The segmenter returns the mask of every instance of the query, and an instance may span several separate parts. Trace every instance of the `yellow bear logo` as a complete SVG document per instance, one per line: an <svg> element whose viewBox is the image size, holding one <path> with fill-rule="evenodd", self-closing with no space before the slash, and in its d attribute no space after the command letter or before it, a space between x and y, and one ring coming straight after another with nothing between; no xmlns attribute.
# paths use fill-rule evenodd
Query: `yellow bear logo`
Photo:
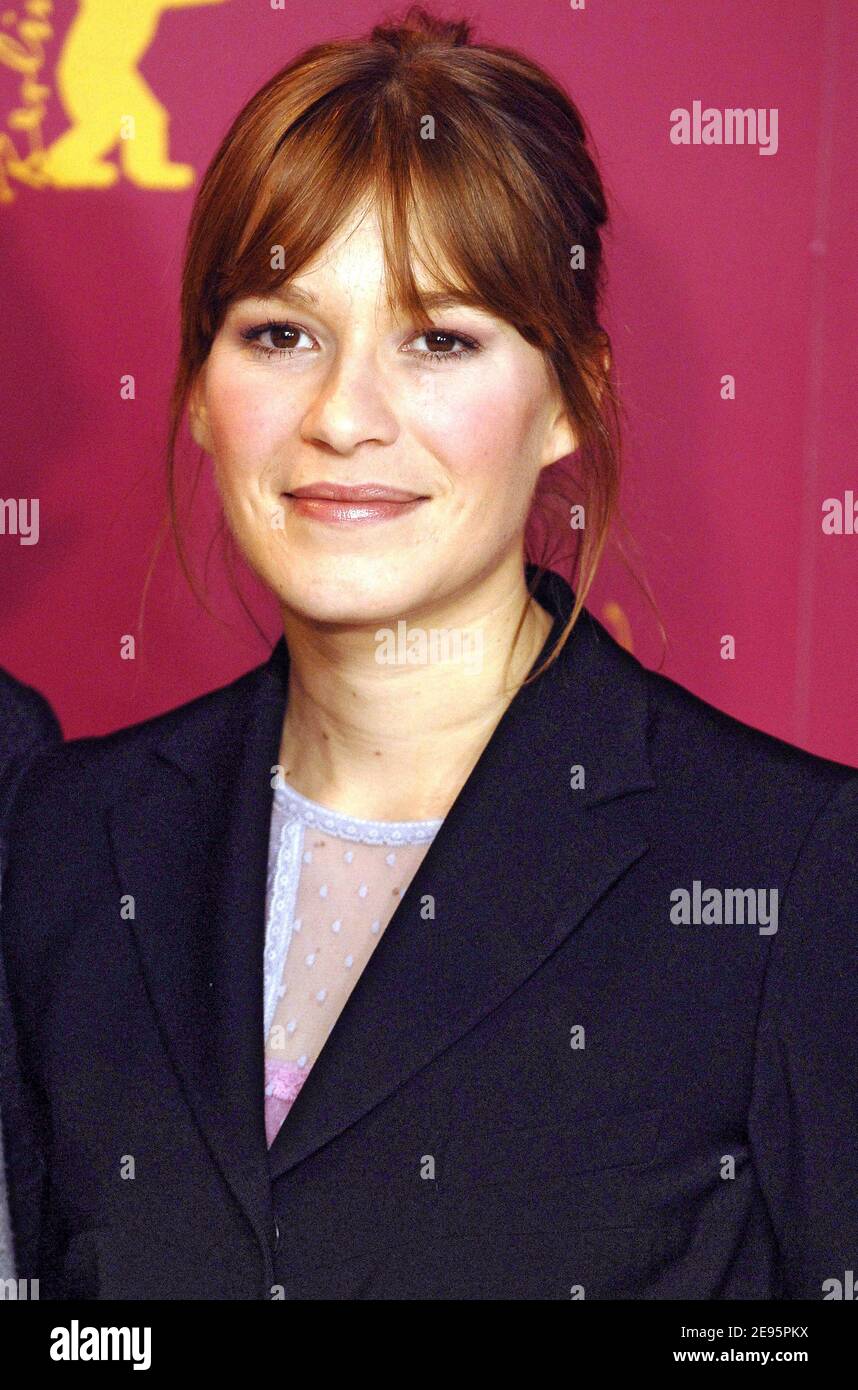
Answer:
<svg viewBox="0 0 858 1390"><path fill-rule="evenodd" d="M14 161L14 150L4 151L9 172L39 187L47 183L62 188L106 188L117 182L120 169L106 158L117 146L122 172L131 182L143 188L183 189L194 183L194 167L169 160L169 114L136 67L152 42L161 14L168 9L220 3L224 0L106 0L79 0L78 11L68 30L56 67L56 91L71 124L47 149L39 148L31 130L31 153L23 160ZM22 109L14 113L9 126L23 130L40 123L48 90L34 81L44 55L43 46L52 29L46 18L53 6L29 0L26 20L18 24L18 39L7 38L0 52L0 61L22 73Z"/></svg>
<svg viewBox="0 0 858 1390"><path fill-rule="evenodd" d="M118 169L104 158L118 143L123 174L138 187L184 189L193 183L194 169L189 165L168 160L169 115L135 67L152 42L162 12L167 9L223 2L219 0L118 0L79 0L79 11L69 31L56 69L57 90L72 124L47 151L44 168L50 182L61 187L106 187L117 181Z"/></svg>

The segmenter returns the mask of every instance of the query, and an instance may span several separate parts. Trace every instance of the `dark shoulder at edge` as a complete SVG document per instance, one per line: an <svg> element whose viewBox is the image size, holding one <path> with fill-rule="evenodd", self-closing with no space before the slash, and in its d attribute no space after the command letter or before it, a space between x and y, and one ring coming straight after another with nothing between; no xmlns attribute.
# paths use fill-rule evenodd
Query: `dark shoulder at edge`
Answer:
<svg viewBox="0 0 858 1390"><path fill-rule="evenodd" d="M702 760L711 759L712 772L744 772L770 776L775 782L799 792L814 789L832 794L840 785L854 778L858 786L858 767L811 752L729 714L666 675L643 666L649 693L650 733L657 738L661 722L661 733L680 741ZM665 727L669 721L675 726L668 732Z"/></svg>
<svg viewBox="0 0 858 1390"><path fill-rule="evenodd" d="M0 718L9 739L22 739L27 746L59 739L63 736L60 722L48 698L39 690L19 680L8 671L0 667Z"/></svg>
<svg viewBox="0 0 858 1390"><path fill-rule="evenodd" d="M43 808L52 796L58 796L64 805L69 805L69 797L86 798L88 794L98 797L101 786L115 786L115 777L133 778L135 771L145 763L148 748L188 722L202 721L210 724L215 737L219 725L226 729L235 712L240 712L267 665L266 660L229 682L162 713L102 735L80 737L41 749L30 759L15 796L15 814Z"/></svg>

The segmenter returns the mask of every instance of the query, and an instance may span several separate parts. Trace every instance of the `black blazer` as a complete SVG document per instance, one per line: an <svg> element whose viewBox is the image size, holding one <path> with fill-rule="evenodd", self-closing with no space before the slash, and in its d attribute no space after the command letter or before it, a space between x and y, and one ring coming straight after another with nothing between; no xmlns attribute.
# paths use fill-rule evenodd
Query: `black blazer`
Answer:
<svg viewBox="0 0 858 1390"><path fill-rule="evenodd" d="M17 791L1 935L18 1043L19 1076L10 1178L21 1277L40 1276L42 1297L241 1299L826 1298L858 1258L858 1071L854 1057L858 1005L858 773L749 728L642 665L585 613L557 664L512 701L411 883L268 1155L264 1136L261 960L272 769L277 763L289 660L282 638L266 663L229 685L141 725L39 754ZM708 888L778 890L777 932L758 922L676 924L673 892ZM539 594L560 627L573 602L570 588L549 574Z"/></svg>
<svg viewBox="0 0 858 1390"><path fill-rule="evenodd" d="M49 702L38 690L19 681L0 667L0 878L1 882L4 850L3 829L8 806L14 794L14 790L30 756L40 747L62 740L61 726Z"/></svg>

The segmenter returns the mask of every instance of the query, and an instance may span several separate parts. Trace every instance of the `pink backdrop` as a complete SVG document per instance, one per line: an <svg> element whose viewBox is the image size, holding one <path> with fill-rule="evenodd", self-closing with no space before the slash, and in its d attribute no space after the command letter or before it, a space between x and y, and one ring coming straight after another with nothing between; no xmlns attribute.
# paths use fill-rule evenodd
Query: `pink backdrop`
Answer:
<svg viewBox="0 0 858 1390"><path fill-rule="evenodd" d="M608 317L627 414L624 507L672 644L661 669L720 708L817 753L858 765L858 534L823 534L823 502L857 490L855 400L858 384L855 276L858 7L850 0L619 0L576 9L557 0L473 7L478 39L518 47L548 67L570 90L593 131L614 208ZM68 41L79 0L18 0L0 13L0 159L7 191L1 204L3 398L1 498L39 498L39 543L0 533L0 663L49 696L69 737L107 732L183 702L263 660L268 652L231 597L215 547L209 567L210 618L191 597L168 547L156 568L136 661L119 660L120 637L135 631L143 581L162 505L167 396L175 356L181 247L194 189L144 188L121 172L109 189L30 185L22 157L40 141L48 148L68 128L77 82ZM372 3L271 7L269 0L182 4L164 10L136 67L170 117L169 159L191 163L198 180L233 114L268 76L308 43L360 32L384 13ZM778 108L778 153L737 145L676 145L670 141L670 112L697 101L708 107ZM589 605L648 665L658 665L662 649L656 623L622 564L609 557ZM194 554L202 571L216 516L209 485L193 514ZM99 92L97 65L115 62L108 39L93 52L83 85ZM120 27L136 4L91 0L109 27L111 8ZM265 630L277 636L276 610L256 602ZM120 398L120 377L134 375L136 399ZM723 634L736 637L736 660L721 659ZM720 398L725 373L736 377L736 400ZM436 10L453 18L464 12L447 0Z"/></svg>

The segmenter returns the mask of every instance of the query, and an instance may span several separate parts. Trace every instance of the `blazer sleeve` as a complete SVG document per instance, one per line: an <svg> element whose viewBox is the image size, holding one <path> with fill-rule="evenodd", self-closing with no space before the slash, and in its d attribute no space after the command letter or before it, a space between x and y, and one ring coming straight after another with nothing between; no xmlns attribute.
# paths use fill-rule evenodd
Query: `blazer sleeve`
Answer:
<svg viewBox="0 0 858 1390"><path fill-rule="evenodd" d="M804 843L784 893L777 932L772 938L758 1026L749 1127L751 1154L779 1243L784 1298L819 1300L838 1296L831 1281L848 1282L850 1269L858 1274L858 899L858 774L845 780L824 805Z"/></svg>

